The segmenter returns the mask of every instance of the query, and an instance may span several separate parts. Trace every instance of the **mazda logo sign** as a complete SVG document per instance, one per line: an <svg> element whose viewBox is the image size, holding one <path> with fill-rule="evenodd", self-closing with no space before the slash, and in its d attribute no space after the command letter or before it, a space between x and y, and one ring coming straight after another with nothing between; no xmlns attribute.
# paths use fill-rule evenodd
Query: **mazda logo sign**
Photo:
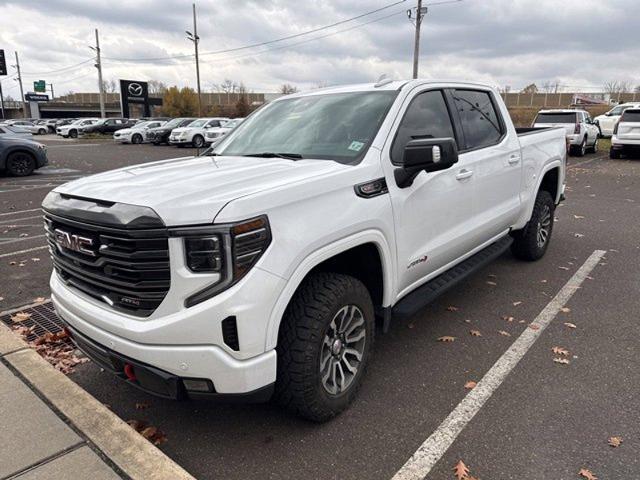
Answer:
<svg viewBox="0 0 640 480"><path fill-rule="evenodd" d="M143 86L138 83L130 83L128 86L128 92L133 96L141 96L143 92Z"/></svg>

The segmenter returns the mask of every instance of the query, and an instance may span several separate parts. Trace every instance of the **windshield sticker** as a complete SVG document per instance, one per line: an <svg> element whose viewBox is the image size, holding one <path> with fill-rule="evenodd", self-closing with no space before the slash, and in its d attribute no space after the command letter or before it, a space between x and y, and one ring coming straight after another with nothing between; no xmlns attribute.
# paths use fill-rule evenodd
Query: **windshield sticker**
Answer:
<svg viewBox="0 0 640 480"><path fill-rule="evenodd" d="M357 141L352 141L348 148L348 149L354 151L358 152L363 148L365 144L361 142Z"/></svg>

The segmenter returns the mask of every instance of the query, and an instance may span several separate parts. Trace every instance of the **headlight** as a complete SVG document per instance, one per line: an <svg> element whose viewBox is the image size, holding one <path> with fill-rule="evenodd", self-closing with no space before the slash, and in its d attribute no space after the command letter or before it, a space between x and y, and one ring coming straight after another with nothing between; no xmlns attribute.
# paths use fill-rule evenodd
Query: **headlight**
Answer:
<svg viewBox="0 0 640 480"><path fill-rule="evenodd" d="M197 227L171 230L171 236L184 236L185 261L189 269L195 273L218 273L219 277L215 282L186 299L185 303L186 307L190 307L208 299L238 282L248 273L267 249L271 241L271 233L268 219L265 215L256 218L232 224L216 225L209 227Z"/></svg>

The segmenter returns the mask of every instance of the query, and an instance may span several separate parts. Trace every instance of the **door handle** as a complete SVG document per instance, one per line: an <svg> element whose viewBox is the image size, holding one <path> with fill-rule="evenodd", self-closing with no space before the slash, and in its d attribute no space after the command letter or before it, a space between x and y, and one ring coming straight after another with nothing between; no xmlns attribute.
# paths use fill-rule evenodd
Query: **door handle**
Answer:
<svg viewBox="0 0 640 480"><path fill-rule="evenodd" d="M463 169L456 175L456 179L459 180L467 179L473 175L473 171L467 170L468 169Z"/></svg>
<svg viewBox="0 0 640 480"><path fill-rule="evenodd" d="M520 156L515 154L514 154L510 156L508 162L510 164L515 164L519 162L520 160Z"/></svg>

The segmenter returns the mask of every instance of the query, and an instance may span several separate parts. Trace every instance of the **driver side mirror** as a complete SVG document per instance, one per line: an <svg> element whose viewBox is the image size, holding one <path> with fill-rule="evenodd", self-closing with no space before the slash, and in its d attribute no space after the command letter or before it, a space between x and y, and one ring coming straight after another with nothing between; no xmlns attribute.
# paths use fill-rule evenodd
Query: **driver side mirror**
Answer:
<svg viewBox="0 0 640 480"><path fill-rule="evenodd" d="M394 172L396 183L399 188L406 188L412 185L413 181L421 171L431 172L448 169L453 165L458 162L458 149L454 138L441 138L439 139L417 139L409 141L405 147L400 168L397 168Z"/></svg>

